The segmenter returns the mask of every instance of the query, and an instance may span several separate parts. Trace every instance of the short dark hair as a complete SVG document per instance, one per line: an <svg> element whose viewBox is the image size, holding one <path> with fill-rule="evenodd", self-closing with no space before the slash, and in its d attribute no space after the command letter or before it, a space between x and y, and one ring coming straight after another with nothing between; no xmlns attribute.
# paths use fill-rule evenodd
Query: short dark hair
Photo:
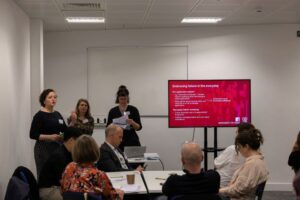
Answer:
<svg viewBox="0 0 300 200"><path fill-rule="evenodd" d="M255 150L259 149L261 144L263 144L264 140L262 134L259 129L253 128L255 129L251 128L253 129L244 130L240 132L239 133L236 137L235 139L235 143L236 147L239 145L243 146L243 147L247 145L252 149Z"/></svg>
<svg viewBox="0 0 300 200"><path fill-rule="evenodd" d="M82 135L81 131L80 130L80 129L73 127L68 127L64 132L64 138L63 136L64 142L65 142L69 140L71 138L72 138L76 139Z"/></svg>
<svg viewBox="0 0 300 200"><path fill-rule="evenodd" d="M115 103L119 103L119 97L128 97L127 101L128 101L129 104L129 92L125 85L121 85L121 87L120 85L116 94L116 99Z"/></svg>
<svg viewBox="0 0 300 200"><path fill-rule="evenodd" d="M41 106L44 107L45 107L45 103L44 102L47 96L50 92L56 92L52 89L46 89L40 94L39 101Z"/></svg>
<svg viewBox="0 0 300 200"><path fill-rule="evenodd" d="M73 147L72 154L73 161L80 164L84 163L95 162L99 160L100 154L99 148L96 142L91 136L87 135L81 135L76 141Z"/></svg>

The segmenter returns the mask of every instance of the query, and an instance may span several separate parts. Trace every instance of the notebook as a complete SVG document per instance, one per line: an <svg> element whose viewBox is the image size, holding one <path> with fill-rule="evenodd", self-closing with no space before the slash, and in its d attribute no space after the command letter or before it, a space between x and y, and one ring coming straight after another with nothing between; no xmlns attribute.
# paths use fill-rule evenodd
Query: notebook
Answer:
<svg viewBox="0 0 300 200"><path fill-rule="evenodd" d="M146 151L146 146L125 146L124 148L124 152L128 159L129 158L144 158L144 154Z"/></svg>

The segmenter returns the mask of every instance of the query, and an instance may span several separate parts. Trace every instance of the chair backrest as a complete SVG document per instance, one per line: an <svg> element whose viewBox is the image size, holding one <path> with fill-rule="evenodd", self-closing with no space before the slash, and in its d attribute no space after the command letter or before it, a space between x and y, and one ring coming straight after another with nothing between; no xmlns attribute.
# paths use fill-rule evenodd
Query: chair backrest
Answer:
<svg viewBox="0 0 300 200"><path fill-rule="evenodd" d="M84 198L84 194L79 192L64 192L62 196L63 196L63 200L85 200Z"/></svg>
<svg viewBox="0 0 300 200"><path fill-rule="evenodd" d="M30 200L30 190L29 185L22 180L17 177L13 176L12 176L9 182L7 187L5 196L4 200Z"/></svg>
<svg viewBox="0 0 300 200"><path fill-rule="evenodd" d="M87 193L87 199L85 199L85 193L77 192L64 192L62 196L63 196L63 200L103 200L102 196L97 194L91 193Z"/></svg>
<svg viewBox="0 0 300 200"><path fill-rule="evenodd" d="M202 200L200 199L207 200L221 200L220 196L217 194L193 194L189 195L177 195L171 198L168 199L175 200Z"/></svg>
<svg viewBox="0 0 300 200"><path fill-rule="evenodd" d="M30 200L39 200L39 191L38 187L37 182L32 172L27 168L23 166L18 166L20 167L17 167L12 176L18 177L20 179L29 185L30 191Z"/></svg>
<svg viewBox="0 0 300 200"><path fill-rule="evenodd" d="M257 186L256 192L257 200L261 200L263 195L264 190L266 183L266 181L261 183Z"/></svg>

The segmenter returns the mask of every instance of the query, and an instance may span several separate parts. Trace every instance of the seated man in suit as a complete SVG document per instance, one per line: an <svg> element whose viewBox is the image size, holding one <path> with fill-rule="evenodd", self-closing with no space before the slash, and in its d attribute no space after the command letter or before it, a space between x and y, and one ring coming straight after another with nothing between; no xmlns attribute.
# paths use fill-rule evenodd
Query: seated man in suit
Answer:
<svg viewBox="0 0 300 200"><path fill-rule="evenodd" d="M105 133L105 142L101 145L100 150L100 158L97 165L98 169L99 169L106 172L123 171L127 171L134 170L128 164L128 162L126 158L123 153L118 147L122 141L123 135L123 129L118 126L114 124L111 124L106 128ZM136 170L141 171L142 171L144 167L138 166Z"/></svg>
<svg viewBox="0 0 300 200"><path fill-rule="evenodd" d="M63 200L61 193L60 186L60 181L65 168L72 160L72 156L71 152L76 140L81 134L79 129L72 127L68 127L64 133L63 140L64 140L63 144L57 150L53 152L47 160L42 169L39 178L38 183L40 198L42 200Z"/></svg>
<svg viewBox="0 0 300 200"><path fill-rule="evenodd" d="M202 151L199 145L193 142L183 144L181 151L181 160L184 170L185 174L181 176L179 175L172 175L167 179L162 188L162 191L166 196L171 197L179 195L217 195L220 185L220 177L217 172L212 170L204 171L201 170L201 163L203 159Z"/></svg>

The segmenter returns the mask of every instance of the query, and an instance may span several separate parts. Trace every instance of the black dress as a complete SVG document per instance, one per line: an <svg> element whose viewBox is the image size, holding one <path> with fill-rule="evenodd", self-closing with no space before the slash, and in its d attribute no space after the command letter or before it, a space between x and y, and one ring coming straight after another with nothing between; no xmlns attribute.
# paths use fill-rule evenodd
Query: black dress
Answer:
<svg viewBox="0 0 300 200"><path fill-rule="evenodd" d="M67 127L60 113L56 111L50 113L41 111L38 111L33 118L30 131L30 138L33 139L37 140L35 144L34 151L35 163L36 161L37 176L39 177L40 172L42 168L42 167L52 152L53 153L61 144L60 142L52 141L40 141L39 138L40 134L44 134L49 135L56 133L59 134L60 132L64 132Z"/></svg>
<svg viewBox="0 0 300 200"><path fill-rule="evenodd" d="M291 166L295 173L295 174L299 171L300 165L300 152L299 150L297 151L290 152L292 153L290 154L288 162L289 166Z"/></svg>
<svg viewBox="0 0 300 200"><path fill-rule="evenodd" d="M60 181L65 168L71 161L72 163L72 156L65 146L66 145L61 145L56 151L51 154L43 166L42 171L41 169L40 176L38 182L39 189L40 188L48 188L54 186L60 186Z"/></svg>
<svg viewBox="0 0 300 200"><path fill-rule="evenodd" d="M124 150L124 146L141 146L138 135L137 134L135 130L132 126L129 126L123 130L123 138L122 142L119 147L123 152ZM140 125L140 127L137 131L141 130L142 128L142 126L138 109L136 107L129 105L128 104L126 111L128 115L129 113L129 118L133 120ZM123 116L123 113L119 110L119 106L116 106L109 111L108 118L107 126L111 124L113 120L114 119Z"/></svg>

